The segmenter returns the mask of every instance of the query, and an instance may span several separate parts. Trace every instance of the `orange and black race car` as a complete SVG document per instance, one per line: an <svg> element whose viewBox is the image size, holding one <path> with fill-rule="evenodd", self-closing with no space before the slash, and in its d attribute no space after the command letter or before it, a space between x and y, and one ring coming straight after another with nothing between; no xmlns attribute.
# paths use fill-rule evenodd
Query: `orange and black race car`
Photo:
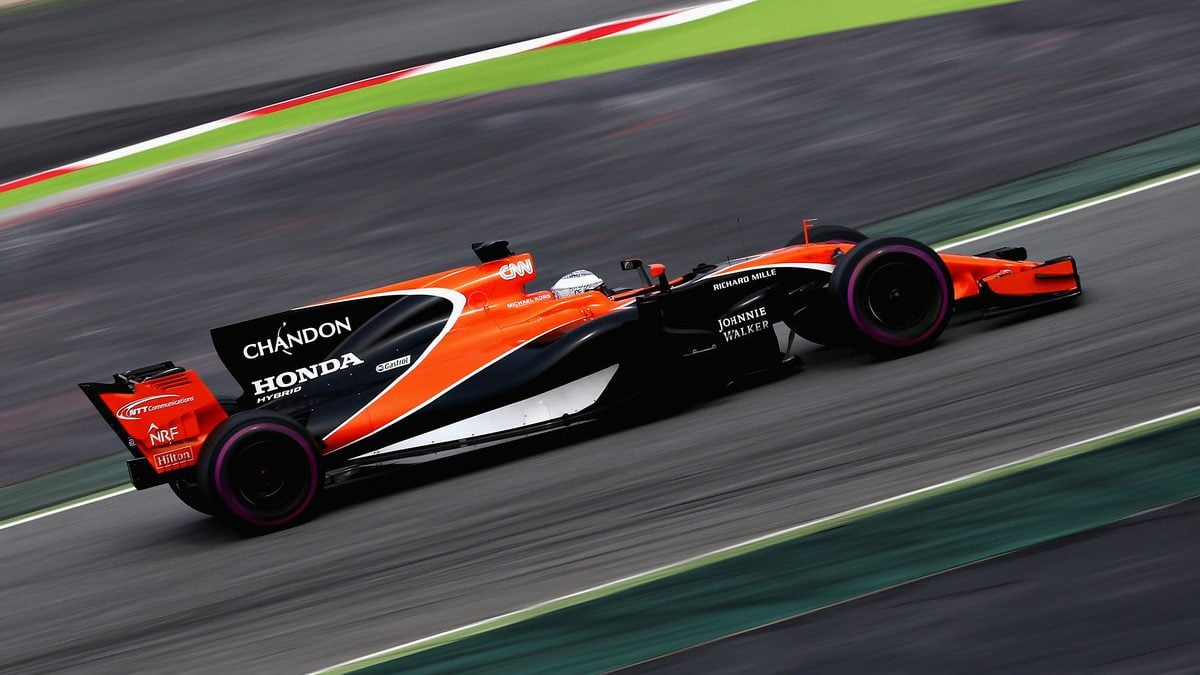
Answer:
<svg viewBox="0 0 1200 675"><path fill-rule="evenodd" d="M262 531L288 526L312 514L323 486L367 467L429 459L592 420L627 406L680 399L684 392L711 391L746 377L794 367L798 361L788 354L794 334L821 344L850 343L882 357L899 356L932 346L954 315L987 316L1061 301L1080 295L1081 286L1073 258L1026 262L1024 249L1008 247L972 256L936 253L924 244L902 237L867 238L853 229L805 224L803 232L786 247L716 265L702 264L674 279L661 266L630 259L619 264L640 278L634 289L611 289L588 271L572 272L548 290L526 292L537 271L530 253L513 254L503 240L473 245L480 263L212 330L216 352L243 390L237 399L218 399L193 371L165 362L115 375L113 382L79 385L134 455L128 466L133 485L139 489L167 483L187 505L247 530Z"/></svg>

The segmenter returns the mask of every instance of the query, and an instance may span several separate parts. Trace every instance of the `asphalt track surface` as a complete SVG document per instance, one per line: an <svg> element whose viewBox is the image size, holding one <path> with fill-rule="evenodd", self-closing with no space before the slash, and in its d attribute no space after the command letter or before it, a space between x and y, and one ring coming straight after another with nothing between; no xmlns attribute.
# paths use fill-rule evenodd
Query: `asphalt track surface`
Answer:
<svg viewBox="0 0 1200 675"><path fill-rule="evenodd" d="M661 0L503 0L340 0L336 3L318 0L63 0L35 8L0 14L0 145L0 180L23 175L249 109L339 84L455 54L679 5Z"/></svg>
<svg viewBox="0 0 1200 675"><path fill-rule="evenodd" d="M773 674L778 673L1078 672L1145 673L1192 672L1200 661L1200 541L1200 502L1191 501L834 607L625 669L624 674L682 675L701 672Z"/></svg>
<svg viewBox="0 0 1200 675"><path fill-rule="evenodd" d="M1022 243L1039 256L1071 251L1080 259L1088 298L1076 308L1031 319L962 326L948 334L937 350L880 364L845 350L807 350L808 370L794 377L730 396L668 419L513 457L486 467L468 461L410 474L405 486L381 486L361 501L343 493L321 518L298 529L246 540L182 508L165 489L131 494L0 532L1 605L9 609L0 620L0 671L137 670L167 664L182 670L292 671L330 663L619 577L768 531L949 478L1197 403L1200 317L1191 309L1200 285L1190 262L1200 250L1192 216L1200 206L1200 179L1189 179L1024 229L983 245Z"/></svg>
<svg viewBox="0 0 1200 675"><path fill-rule="evenodd" d="M468 260L467 241L502 234L537 253L544 284L580 265L610 273L620 256L640 253L674 267L776 244L793 235L800 211L856 223L1021 172L1052 157L1084 152L1102 128L1108 142L1195 114L1170 105L1192 80L1117 78L1111 88L1087 81L1056 97L1064 82L1107 57L1112 68L1152 69L1101 49L1108 23L1057 38L1058 52L1036 59L1046 35L970 33L969 54L945 40L950 28L934 20L916 26L942 38L940 50L896 26L858 34L850 45L832 39L785 45L361 118L218 162L187 167L76 205L65 204L0 225L5 282L5 467L40 466L38 453L61 457L103 446L108 433L70 388L73 382L171 356L216 379L203 328ZM1080 306L1048 316L959 327L932 352L880 364L847 350L805 350L808 371L653 423L449 463L372 485L360 499L343 491L319 520L266 538L242 539L185 509L164 489L123 496L0 532L0 669L6 672L176 670L293 671L334 662L646 569L712 548L1199 403L1200 318L1194 308L1198 180L1192 179L1031 227L977 247L1017 242L1041 258L1070 252L1079 258L1088 295ZM992 82L986 104L967 108L954 82ZM856 80L828 72L837 55L807 49L852 50ZM1003 157L972 150L981 138L1002 138ZM862 98L902 86L913 106L896 108L896 97ZM1126 104L1132 87L1164 105ZM746 224L743 244L728 225L739 214ZM1150 47L1172 49L1169 30ZM1032 110L1026 100L1057 101Z"/></svg>

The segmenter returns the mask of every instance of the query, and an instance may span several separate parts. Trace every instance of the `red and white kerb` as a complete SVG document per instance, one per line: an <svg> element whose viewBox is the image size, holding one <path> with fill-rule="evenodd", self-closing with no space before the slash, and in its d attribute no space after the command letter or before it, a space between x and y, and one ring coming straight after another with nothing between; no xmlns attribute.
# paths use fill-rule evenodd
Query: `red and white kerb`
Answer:
<svg viewBox="0 0 1200 675"><path fill-rule="evenodd" d="M720 2L666 11L613 21L545 36L379 75L272 104L189 128L0 184L0 193L4 193L163 146L173 142L193 137L240 122L265 116L315 101L400 80L524 52L664 28L690 22L747 4L755 0L725 0Z"/></svg>

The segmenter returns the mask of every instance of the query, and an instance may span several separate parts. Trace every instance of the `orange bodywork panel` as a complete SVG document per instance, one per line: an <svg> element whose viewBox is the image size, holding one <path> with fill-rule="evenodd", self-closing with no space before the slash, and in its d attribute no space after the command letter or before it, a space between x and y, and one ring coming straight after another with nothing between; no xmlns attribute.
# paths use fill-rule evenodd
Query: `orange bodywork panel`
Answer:
<svg viewBox="0 0 1200 675"><path fill-rule="evenodd" d="M1069 259L1056 261L1017 271L1005 270L980 280L994 293L1011 296L1031 296L1049 293L1071 292L1078 289L1078 279L1074 261Z"/></svg>
<svg viewBox="0 0 1200 675"><path fill-rule="evenodd" d="M549 290L526 294L523 286L537 277L531 254L521 253L500 260L455 270L341 298L336 301L381 294L435 288L463 299L459 315L448 323L446 331L424 357L420 368L414 367L353 416L324 438L326 453L332 452L412 413L482 368L530 341L556 330L591 319L629 304L612 300L599 291L587 292L565 298L556 298Z"/></svg>

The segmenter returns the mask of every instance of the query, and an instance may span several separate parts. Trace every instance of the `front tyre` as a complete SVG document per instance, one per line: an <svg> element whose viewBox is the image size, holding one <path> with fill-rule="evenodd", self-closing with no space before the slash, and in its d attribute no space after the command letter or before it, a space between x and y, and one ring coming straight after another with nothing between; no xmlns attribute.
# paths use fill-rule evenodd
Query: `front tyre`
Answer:
<svg viewBox="0 0 1200 675"><path fill-rule="evenodd" d="M306 429L284 415L265 411L250 410L232 415L216 427L205 442L197 468L198 484L202 495L212 507L214 515L238 529L252 533L261 533L284 528L302 522L314 513L324 479L316 443Z"/></svg>
<svg viewBox="0 0 1200 675"><path fill-rule="evenodd" d="M951 316L954 296L951 276L940 256L926 245L905 237L884 237L859 243L838 261L830 281L831 293L841 304L849 321L852 341L866 351L882 357L896 357L928 348L937 340L948 324Z"/></svg>

